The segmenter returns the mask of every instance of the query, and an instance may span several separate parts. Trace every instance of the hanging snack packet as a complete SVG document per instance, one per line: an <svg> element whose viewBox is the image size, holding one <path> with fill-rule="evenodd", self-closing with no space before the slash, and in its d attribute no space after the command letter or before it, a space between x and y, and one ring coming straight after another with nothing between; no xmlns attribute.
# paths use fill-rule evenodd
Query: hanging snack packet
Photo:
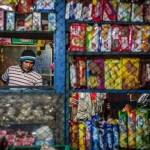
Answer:
<svg viewBox="0 0 150 150"><path fill-rule="evenodd" d="M105 149L109 150L113 150L113 136L112 125L106 122L104 125L104 137L105 145Z"/></svg>
<svg viewBox="0 0 150 150"><path fill-rule="evenodd" d="M86 143L85 139L86 135L86 127L84 122L80 122L79 125L79 149L82 150L86 150Z"/></svg>
<svg viewBox="0 0 150 150"><path fill-rule="evenodd" d="M89 60L85 61L87 62L87 87L90 89L104 89L104 60L102 59L92 59L94 60Z"/></svg>
<svg viewBox="0 0 150 150"><path fill-rule="evenodd" d="M104 143L105 145L104 140L105 142L104 137L104 123L101 121L99 124L99 142L100 146L99 144L100 150L105 150L105 146Z"/></svg>
<svg viewBox="0 0 150 150"><path fill-rule="evenodd" d="M100 1L96 0L93 0L92 3L92 20L94 21L101 22L102 21L102 17L103 7L104 0L98 0Z"/></svg>
<svg viewBox="0 0 150 150"><path fill-rule="evenodd" d="M142 37L142 33L141 28L142 30L141 26L137 25L133 25L132 28L132 52L141 52L141 47Z"/></svg>
<svg viewBox="0 0 150 150"><path fill-rule="evenodd" d="M111 3L107 0L105 0L103 6L103 21L116 21L116 16L115 12L113 8L113 4L112 6Z"/></svg>
<svg viewBox="0 0 150 150"><path fill-rule="evenodd" d="M69 143L71 146L72 147L76 150L79 148L79 132L78 134L79 128L79 124L78 123L71 120L69 120L69 124L70 130L69 135L70 139L69 137L70 140Z"/></svg>
<svg viewBox="0 0 150 150"><path fill-rule="evenodd" d="M81 19L82 7L82 2L79 0L75 0L76 6L75 11L74 9L75 15L75 20L80 20Z"/></svg>
<svg viewBox="0 0 150 150"><path fill-rule="evenodd" d="M149 137L148 126L149 128L148 121L148 110L146 109L138 108L136 111L136 149L142 150L147 149L149 149Z"/></svg>
<svg viewBox="0 0 150 150"><path fill-rule="evenodd" d="M118 21L126 22L130 22L131 20L131 3L119 3L118 8Z"/></svg>
<svg viewBox="0 0 150 150"><path fill-rule="evenodd" d="M33 12L33 23L32 30L35 31L41 31L41 13L37 12Z"/></svg>
<svg viewBox="0 0 150 150"><path fill-rule="evenodd" d="M119 120L119 129L120 137L119 141L120 145L120 148L127 148L128 141L127 136L127 113L125 112L120 111L118 112Z"/></svg>
<svg viewBox="0 0 150 150"><path fill-rule="evenodd" d="M134 22L143 22L143 5L142 4L132 3L132 8L131 21Z"/></svg>
<svg viewBox="0 0 150 150"><path fill-rule="evenodd" d="M15 30L15 13L13 12L6 12L6 30L12 31Z"/></svg>
<svg viewBox="0 0 150 150"><path fill-rule="evenodd" d="M73 23L72 25L71 23L70 30L70 42L69 49L67 50L72 51L85 51L86 49L86 24L81 24Z"/></svg>
<svg viewBox="0 0 150 150"><path fill-rule="evenodd" d="M111 41L111 33L112 35L111 30L112 32L111 25L109 24L103 24L101 27L101 51L104 52L110 52L111 50L111 44L112 46Z"/></svg>
<svg viewBox="0 0 150 150"><path fill-rule="evenodd" d="M4 30L4 10L0 9L0 31L3 30Z"/></svg>
<svg viewBox="0 0 150 150"><path fill-rule="evenodd" d="M118 124L114 124L112 128L113 132L113 150L119 150L119 125Z"/></svg>
<svg viewBox="0 0 150 150"><path fill-rule="evenodd" d="M86 30L86 50L89 52L98 52L99 50L99 37L100 33L98 24L93 24L95 25L87 25Z"/></svg>
<svg viewBox="0 0 150 150"><path fill-rule="evenodd" d="M150 39L150 26L148 25L142 25L142 40L141 49L143 52L147 52L150 51L150 41L149 43Z"/></svg>
<svg viewBox="0 0 150 150"><path fill-rule="evenodd" d="M86 129L85 133L86 131L85 140L86 150L92 150L92 121L90 120L86 120L85 123Z"/></svg>

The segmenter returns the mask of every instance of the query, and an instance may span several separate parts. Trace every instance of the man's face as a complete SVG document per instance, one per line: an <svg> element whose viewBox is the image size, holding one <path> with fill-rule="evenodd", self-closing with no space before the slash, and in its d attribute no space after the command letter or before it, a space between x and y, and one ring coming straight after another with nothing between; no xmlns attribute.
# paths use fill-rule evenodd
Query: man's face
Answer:
<svg viewBox="0 0 150 150"><path fill-rule="evenodd" d="M22 67L23 71L28 72L31 70L34 64L34 62L30 60L25 60L24 62L23 60Z"/></svg>

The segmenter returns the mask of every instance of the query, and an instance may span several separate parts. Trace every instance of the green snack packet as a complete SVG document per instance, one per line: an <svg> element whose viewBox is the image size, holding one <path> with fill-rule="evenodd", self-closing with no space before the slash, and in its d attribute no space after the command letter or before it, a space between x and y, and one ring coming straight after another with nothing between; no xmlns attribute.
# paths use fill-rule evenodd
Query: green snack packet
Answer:
<svg viewBox="0 0 150 150"><path fill-rule="evenodd" d="M139 107L136 111L136 149L139 150L148 150L149 143L149 139L148 124L148 110L140 108Z"/></svg>

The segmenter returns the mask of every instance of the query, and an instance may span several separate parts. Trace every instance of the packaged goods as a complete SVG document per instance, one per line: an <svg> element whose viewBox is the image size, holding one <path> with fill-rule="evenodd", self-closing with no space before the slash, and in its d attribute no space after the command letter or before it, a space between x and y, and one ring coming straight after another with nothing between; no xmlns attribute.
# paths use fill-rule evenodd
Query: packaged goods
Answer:
<svg viewBox="0 0 150 150"><path fill-rule="evenodd" d="M93 24L95 25L87 25L86 30L86 51L91 52L98 52L100 48L98 47L100 47L99 44L99 40L100 42L99 38L100 34L99 25L97 24Z"/></svg>
<svg viewBox="0 0 150 150"><path fill-rule="evenodd" d="M124 89L138 89L139 87L139 60L140 62L139 58L123 58L122 61L123 66L122 70L123 76L122 75L123 84L122 82L123 88Z"/></svg>
<svg viewBox="0 0 150 150"><path fill-rule="evenodd" d="M138 108L136 111L136 149L141 150L148 149L149 145L149 138L148 125L149 127L148 122L148 111L149 110L145 109Z"/></svg>
<svg viewBox="0 0 150 150"><path fill-rule="evenodd" d="M70 42L69 49L67 50L72 51L85 51L86 49L86 24L81 24L73 23L75 24L71 24L70 29Z"/></svg>
<svg viewBox="0 0 150 150"><path fill-rule="evenodd" d="M86 134L86 127L84 123L82 122L80 123L79 124L79 146L80 150L86 150L86 144L85 140Z"/></svg>
<svg viewBox="0 0 150 150"><path fill-rule="evenodd" d="M92 60L88 60L86 61L87 65L87 87L90 89L104 89L104 60L102 59L94 59Z"/></svg>
<svg viewBox="0 0 150 150"><path fill-rule="evenodd" d="M127 148L128 143L127 132L127 113L126 112L122 112L121 109L118 113L119 121L119 127L120 139L119 137L120 148Z"/></svg>
<svg viewBox="0 0 150 150"><path fill-rule="evenodd" d="M110 24L103 24L101 27L101 35L100 33L101 40L101 44L100 42L101 47L102 48L100 48L102 52L110 52L111 50L112 42L111 41L112 29Z"/></svg>

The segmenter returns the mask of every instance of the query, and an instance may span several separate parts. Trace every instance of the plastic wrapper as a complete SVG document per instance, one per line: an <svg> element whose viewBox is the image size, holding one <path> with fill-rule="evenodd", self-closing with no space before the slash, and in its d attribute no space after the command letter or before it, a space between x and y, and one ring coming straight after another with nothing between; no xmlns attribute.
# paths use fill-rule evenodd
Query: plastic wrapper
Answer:
<svg viewBox="0 0 150 150"><path fill-rule="evenodd" d="M119 3L118 6L118 21L126 22L130 22L131 20L131 3Z"/></svg>
<svg viewBox="0 0 150 150"><path fill-rule="evenodd" d="M132 8L131 21L133 22L137 22L135 21L139 22L143 22L143 5L142 4L132 3Z"/></svg>
<svg viewBox="0 0 150 150"><path fill-rule="evenodd" d="M71 24L70 29L70 40L69 49L67 50L72 51L85 51L86 49L86 24L81 24L73 23L75 24Z"/></svg>
<svg viewBox="0 0 150 150"><path fill-rule="evenodd" d="M112 25L112 42L111 40L112 44L112 51L120 51L118 52L127 51L131 51L132 45L131 46L132 42L131 44L132 41L131 40L132 26L124 25Z"/></svg>
<svg viewBox="0 0 150 150"><path fill-rule="evenodd" d="M118 124L114 124L112 127L113 135L113 150L119 150L119 125Z"/></svg>
<svg viewBox="0 0 150 150"><path fill-rule="evenodd" d="M77 72L77 88L79 89L86 88L86 62L85 58L77 57L76 56L76 60L77 64L76 62Z"/></svg>
<svg viewBox="0 0 150 150"><path fill-rule="evenodd" d="M112 125L106 122L104 125L104 134L105 148L108 150L113 150L113 134Z"/></svg>
<svg viewBox="0 0 150 150"><path fill-rule="evenodd" d="M104 0L98 0L100 1L95 0L92 0L92 20L94 21L101 22L102 21L102 17L103 7Z"/></svg>
<svg viewBox="0 0 150 150"><path fill-rule="evenodd" d="M0 30L4 30L4 10L0 9Z"/></svg>
<svg viewBox="0 0 150 150"><path fill-rule="evenodd" d="M105 145L104 140L105 142L104 137L104 123L101 121L99 124L99 145L100 143L99 147L100 145L100 150L105 150Z"/></svg>
<svg viewBox="0 0 150 150"><path fill-rule="evenodd" d="M150 49L150 42L149 44L150 38L150 34L149 30L150 26L148 25L142 25L142 39L141 50L144 52L148 52Z"/></svg>
<svg viewBox="0 0 150 150"><path fill-rule="evenodd" d="M15 30L15 13L13 12L7 12L6 15L6 30L12 31Z"/></svg>
<svg viewBox="0 0 150 150"><path fill-rule="evenodd" d="M144 21L146 22L150 22L150 14L149 16L150 12L150 5L144 5Z"/></svg>
<svg viewBox="0 0 150 150"><path fill-rule="evenodd" d="M85 0L81 2L83 3L82 8L81 19L79 20L84 20L82 21L87 20L91 20L92 10L92 0Z"/></svg>
<svg viewBox="0 0 150 150"><path fill-rule="evenodd" d="M49 13L48 16L48 31L55 31L56 29L56 13Z"/></svg>
<svg viewBox="0 0 150 150"><path fill-rule="evenodd" d="M41 31L42 28L40 27L42 27L41 22L41 13L37 12L33 12L33 23L32 30L35 31Z"/></svg>
<svg viewBox="0 0 150 150"><path fill-rule="evenodd" d="M140 63L140 87L143 89L150 89L150 61L147 59L143 59L145 60L141 60Z"/></svg>
<svg viewBox="0 0 150 150"><path fill-rule="evenodd" d="M115 5L115 2L111 3L107 0L105 0L103 6L103 20L106 21L115 21L116 19L116 18L117 13L116 15L115 10L114 6L118 4L116 3Z"/></svg>
<svg viewBox="0 0 150 150"><path fill-rule="evenodd" d="M139 58L123 58L122 61L122 75L123 73L122 77L123 85L122 83L123 89L138 89L139 87L139 60L140 62Z"/></svg>
<svg viewBox="0 0 150 150"><path fill-rule="evenodd" d="M111 40L112 29L110 24L103 24L101 27L101 51L104 52L110 52L111 50L111 45L112 47Z"/></svg>
<svg viewBox="0 0 150 150"><path fill-rule="evenodd" d="M99 25L97 24L93 24L95 25L87 25L86 30L86 51L91 52L98 52L100 48L99 47L99 38L100 34Z"/></svg>
<svg viewBox="0 0 150 150"><path fill-rule="evenodd" d="M121 60L117 59L106 59L104 63L105 69L105 88L108 89L122 89L122 65Z"/></svg>
<svg viewBox="0 0 150 150"><path fill-rule="evenodd" d="M148 122L148 110L146 109L142 109L138 108L136 111L136 149L141 149L139 150L148 149L149 147L149 138L148 125L149 127Z"/></svg>
<svg viewBox="0 0 150 150"><path fill-rule="evenodd" d="M70 134L69 132L70 141L69 142L71 146L72 147L76 149L80 148L79 147L79 124L78 123L71 120L69 121L70 129Z"/></svg>
<svg viewBox="0 0 150 150"><path fill-rule="evenodd" d="M141 26L135 25L133 26L132 27L132 52L141 52L141 48L142 36Z"/></svg>
<svg viewBox="0 0 150 150"><path fill-rule="evenodd" d="M72 89L76 89L77 87L77 72L76 63L74 59L70 59L70 68L69 66L70 72L70 76L69 74L70 80L70 86Z"/></svg>
<svg viewBox="0 0 150 150"><path fill-rule="evenodd" d="M91 100L90 93L78 93L79 95L78 110L77 115L75 119L76 120L78 121L91 120L92 112L92 105Z"/></svg>
<svg viewBox="0 0 150 150"><path fill-rule="evenodd" d="M100 148L99 134L99 124L98 126L100 117L99 115L95 115L97 116L93 116L92 119L92 141L93 145L92 143L93 147L91 147L95 150L99 150Z"/></svg>
<svg viewBox="0 0 150 150"><path fill-rule="evenodd" d="M19 0L18 7L17 6L17 11L23 13L29 13L32 5L32 0Z"/></svg>
<svg viewBox="0 0 150 150"><path fill-rule="evenodd" d="M86 133L86 127L84 122L80 122L82 123L79 123L79 149L82 150L86 150L86 143L85 139Z"/></svg>
<svg viewBox="0 0 150 150"><path fill-rule="evenodd" d="M104 89L104 60L102 59L94 59L92 60L87 60L87 84L88 82L87 87L90 89Z"/></svg>
<svg viewBox="0 0 150 150"><path fill-rule="evenodd" d="M88 121L85 121L86 130L85 133L86 131L85 140L86 150L92 150L92 121L91 120L86 120Z"/></svg>
<svg viewBox="0 0 150 150"><path fill-rule="evenodd" d="M45 12L51 11L56 9L56 0L36 0L34 7L34 10L38 11Z"/></svg>
<svg viewBox="0 0 150 150"><path fill-rule="evenodd" d="M118 112L119 122L119 127L120 139L119 137L120 148L127 148L128 143L127 134L127 113L125 112L120 111Z"/></svg>

